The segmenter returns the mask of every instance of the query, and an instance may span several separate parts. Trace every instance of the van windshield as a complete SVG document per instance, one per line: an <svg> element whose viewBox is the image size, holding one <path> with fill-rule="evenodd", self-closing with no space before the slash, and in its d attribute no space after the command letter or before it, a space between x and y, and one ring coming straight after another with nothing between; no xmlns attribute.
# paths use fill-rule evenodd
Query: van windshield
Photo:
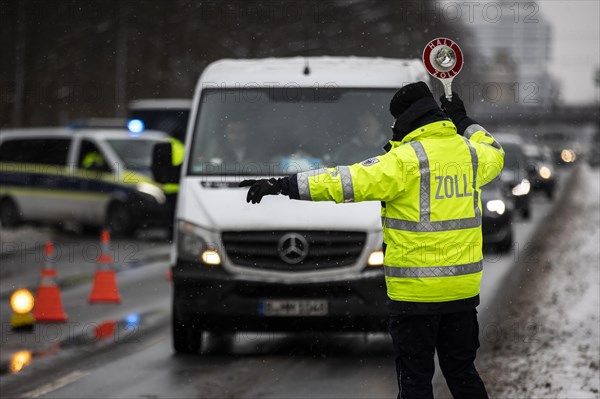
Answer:
<svg viewBox="0 0 600 399"><path fill-rule="evenodd" d="M128 169L145 172L149 170L151 166L153 149L155 144L162 142L157 140L139 139L111 139L107 141L117 155L125 164L120 167Z"/></svg>
<svg viewBox="0 0 600 399"><path fill-rule="evenodd" d="M382 148L391 136L391 126L393 119L388 110L389 102L396 90L391 89L292 88L211 89L203 92L192 144L188 174L223 174L266 175L291 174L322 167L351 164L384 153Z"/></svg>

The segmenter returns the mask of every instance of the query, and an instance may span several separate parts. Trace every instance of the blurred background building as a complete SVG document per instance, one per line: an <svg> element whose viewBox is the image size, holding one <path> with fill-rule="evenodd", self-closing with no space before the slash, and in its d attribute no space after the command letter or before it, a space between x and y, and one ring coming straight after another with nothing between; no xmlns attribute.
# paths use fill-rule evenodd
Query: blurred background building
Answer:
<svg viewBox="0 0 600 399"><path fill-rule="evenodd" d="M281 1L269 0L227 1L157 0L152 2L107 0L93 2L82 0L49 1L41 0L0 0L0 127L63 125L73 120L94 117L124 117L129 101L142 98L191 98L197 79L205 66L216 59L333 55L375 56L401 58L420 58L425 44L434 37L443 36L455 39L465 51L466 64L453 86L463 95L474 116L494 122L493 114L518 116L526 111L528 117L554 115L560 104L560 88L549 71L555 29L545 19L542 2L516 0L483 1L479 2L365 0ZM591 104L580 113L587 116L597 104ZM435 95L441 95L441 85L434 82Z"/></svg>
<svg viewBox="0 0 600 399"><path fill-rule="evenodd" d="M0 64L0 126L62 125L70 120L95 116L124 116L127 101L140 98L191 97L198 77L207 64L219 58L276 57L315 55L345 55L408 58L420 57L425 43L438 36L456 37L465 46L472 36L465 34L466 26L445 19L437 1L406 2L361 0L350 2L343 0L317 1L222 1L158 0L153 2L108 0L97 2L79 0L50 2L43 0L0 0L0 42L3 54ZM474 80L466 68L459 78Z"/></svg>
<svg viewBox="0 0 600 399"><path fill-rule="evenodd" d="M483 70L482 79L483 93L489 103L500 105L511 105L519 104L526 107L543 107L558 102L558 84L549 73L552 45L552 28L539 11L539 5L533 1L502 0L479 3L479 12L473 12L473 20L469 22L470 30L475 33L476 40L466 42L473 54L477 54L477 66Z"/></svg>

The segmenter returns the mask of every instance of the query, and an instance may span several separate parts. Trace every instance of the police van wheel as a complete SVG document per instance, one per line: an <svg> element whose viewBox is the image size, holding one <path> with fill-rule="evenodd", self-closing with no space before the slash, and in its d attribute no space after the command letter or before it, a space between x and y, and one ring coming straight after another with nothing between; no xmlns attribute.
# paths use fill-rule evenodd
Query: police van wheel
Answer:
<svg viewBox="0 0 600 399"><path fill-rule="evenodd" d="M192 323L186 323L178 319L175 312L173 312L172 319L172 338L173 348L176 354L198 354L201 348L202 340L202 331Z"/></svg>
<svg viewBox="0 0 600 399"><path fill-rule="evenodd" d="M134 228L133 221L130 213L126 208L125 204L118 202L114 202L109 208L106 223L107 226L113 235L118 236L128 236L132 235Z"/></svg>
<svg viewBox="0 0 600 399"><path fill-rule="evenodd" d="M21 222L21 216L17 206L12 199L8 198L4 198L0 203L0 222L3 227L13 227L18 226Z"/></svg>

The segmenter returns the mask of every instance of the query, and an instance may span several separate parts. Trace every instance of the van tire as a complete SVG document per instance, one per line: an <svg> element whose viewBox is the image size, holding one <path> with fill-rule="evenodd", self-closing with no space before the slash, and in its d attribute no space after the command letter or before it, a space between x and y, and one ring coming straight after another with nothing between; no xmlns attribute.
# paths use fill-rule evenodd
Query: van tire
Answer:
<svg viewBox="0 0 600 399"><path fill-rule="evenodd" d="M22 223L22 219L21 214L17 206L14 201L10 198L4 198L0 203L0 224L4 227L10 228L11 227L16 227Z"/></svg>
<svg viewBox="0 0 600 399"><path fill-rule="evenodd" d="M202 330L192 323L185 323L178 318L175 311L172 312L172 343L175 354L199 354L202 343Z"/></svg>
<svg viewBox="0 0 600 399"><path fill-rule="evenodd" d="M124 237L131 236L135 230L131 214L124 203L120 202L112 202L108 209L106 221L106 226L112 234L117 237Z"/></svg>

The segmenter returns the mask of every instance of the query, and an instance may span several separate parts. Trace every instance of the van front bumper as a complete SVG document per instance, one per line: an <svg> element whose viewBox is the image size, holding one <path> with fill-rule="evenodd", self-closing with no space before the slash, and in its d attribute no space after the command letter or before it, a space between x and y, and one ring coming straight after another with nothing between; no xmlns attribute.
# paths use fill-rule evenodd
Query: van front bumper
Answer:
<svg viewBox="0 0 600 399"><path fill-rule="evenodd" d="M285 283L250 280L234 275L228 274L220 268L210 269L208 266L179 262L173 269L174 294L173 301L173 309L178 320L200 326L204 331L382 331L387 331L387 321L388 317L386 287L382 268L370 268L361 273L332 281ZM264 303L271 300L288 301L314 301L327 303L327 313L319 316L268 316L264 314Z"/></svg>

